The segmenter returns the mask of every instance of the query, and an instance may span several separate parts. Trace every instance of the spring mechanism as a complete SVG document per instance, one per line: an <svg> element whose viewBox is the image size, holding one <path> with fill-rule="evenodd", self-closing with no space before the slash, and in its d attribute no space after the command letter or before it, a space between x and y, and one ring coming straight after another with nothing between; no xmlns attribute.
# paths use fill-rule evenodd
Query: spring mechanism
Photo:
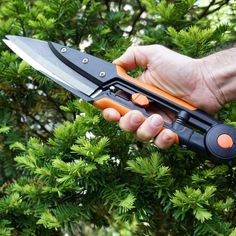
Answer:
<svg viewBox="0 0 236 236"><path fill-rule="evenodd" d="M184 124L188 121L189 117L189 114L185 111L180 111L178 114L175 122L182 125L186 125Z"/></svg>

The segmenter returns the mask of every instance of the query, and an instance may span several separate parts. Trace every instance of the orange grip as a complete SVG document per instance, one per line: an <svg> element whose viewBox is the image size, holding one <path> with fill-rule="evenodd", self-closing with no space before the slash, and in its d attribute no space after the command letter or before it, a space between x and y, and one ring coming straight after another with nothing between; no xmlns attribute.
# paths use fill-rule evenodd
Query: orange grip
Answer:
<svg viewBox="0 0 236 236"><path fill-rule="evenodd" d="M123 106L117 102L109 98L103 97L105 98L101 98L101 99L94 102L93 105L103 110L107 108L113 108L117 110L122 116L126 114L126 113L131 110L130 109L124 106Z"/></svg>
<svg viewBox="0 0 236 236"><path fill-rule="evenodd" d="M179 105L186 108L190 110L196 110L197 108L186 102L167 93L158 88L151 85L145 83L139 80L133 78L126 73L125 69L117 65L116 66L117 70L117 74L121 77L137 85L146 89L163 97L178 104Z"/></svg>
<svg viewBox="0 0 236 236"><path fill-rule="evenodd" d="M126 113L130 111L130 109L109 98L105 97L103 98L101 98L101 99L94 102L93 105L103 110L107 108L113 108L117 110L122 116L126 114ZM175 143L178 144L179 144L179 138L177 134L175 133L176 137L175 135ZM162 130L166 129L164 128L164 126Z"/></svg>

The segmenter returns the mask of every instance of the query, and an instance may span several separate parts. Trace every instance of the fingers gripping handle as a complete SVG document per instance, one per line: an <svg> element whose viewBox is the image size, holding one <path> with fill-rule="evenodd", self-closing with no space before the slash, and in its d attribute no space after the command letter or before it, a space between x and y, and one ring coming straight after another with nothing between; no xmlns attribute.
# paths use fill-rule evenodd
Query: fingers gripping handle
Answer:
<svg viewBox="0 0 236 236"><path fill-rule="evenodd" d="M176 134L175 143L182 146L186 146L191 149L201 153L211 156L220 160L228 160L232 159L236 157L236 129L232 127L222 124L218 124L214 126L204 135L200 134L185 126L174 122L173 124L169 124L165 123L163 129L167 128L172 130ZM146 117L148 116L144 109L141 109L134 104L130 101L120 100L114 95L110 95L109 97L105 97L101 98L93 103L97 107L103 110L107 108L113 108L117 110L121 115L125 115L129 111L136 109L140 110Z"/></svg>
<svg viewBox="0 0 236 236"><path fill-rule="evenodd" d="M140 110L147 118L148 116L144 109L138 107L130 101L126 101L121 99L119 102L117 97L116 96L110 95L110 97L104 97L94 102L93 105L103 110L107 108L113 108L117 110L122 116L126 114L128 112L132 110ZM179 142L179 138L177 134L175 132L176 137L175 138L175 143L178 144ZM168 126L165 123L163 129L165 129L165 126ZM174 132L176 131L172 129Z"/></svg>

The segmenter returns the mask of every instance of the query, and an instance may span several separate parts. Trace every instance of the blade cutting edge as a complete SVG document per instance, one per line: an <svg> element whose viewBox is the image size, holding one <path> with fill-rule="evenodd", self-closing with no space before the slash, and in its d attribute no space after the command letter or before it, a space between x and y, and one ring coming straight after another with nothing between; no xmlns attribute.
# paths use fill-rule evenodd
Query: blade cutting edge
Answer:
<svg viewBox="0 0 236 236"><path fill-rule="evenodd" d="M81 97L81 93L85 95L86 101L90 95L97 90L98 86L89 81L85 78L66 65L57 58L50 49L47 42L39 40L18 36L7 36L8 39L3 40L13 51L34 68L48 77L58 84L70 91L76 95Z"/></svg>

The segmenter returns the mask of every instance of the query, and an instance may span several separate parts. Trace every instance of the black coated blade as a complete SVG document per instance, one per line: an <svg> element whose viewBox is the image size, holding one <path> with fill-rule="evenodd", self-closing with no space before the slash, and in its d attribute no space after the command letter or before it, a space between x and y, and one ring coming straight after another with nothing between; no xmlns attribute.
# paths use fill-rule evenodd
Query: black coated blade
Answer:
<svg viewBox="0 0 236 236"><path fill-rule="evenodd" d="M29 64L34 68L42 73L51 79L55 82L71 92L76 95L86 100L90 100L89 96L95 92L99 87L66 65L60 60L55 56L49 47L48 42L40 40L34 39L18 36L7 36L7 40L3 40L15 53Z"/></svg>

